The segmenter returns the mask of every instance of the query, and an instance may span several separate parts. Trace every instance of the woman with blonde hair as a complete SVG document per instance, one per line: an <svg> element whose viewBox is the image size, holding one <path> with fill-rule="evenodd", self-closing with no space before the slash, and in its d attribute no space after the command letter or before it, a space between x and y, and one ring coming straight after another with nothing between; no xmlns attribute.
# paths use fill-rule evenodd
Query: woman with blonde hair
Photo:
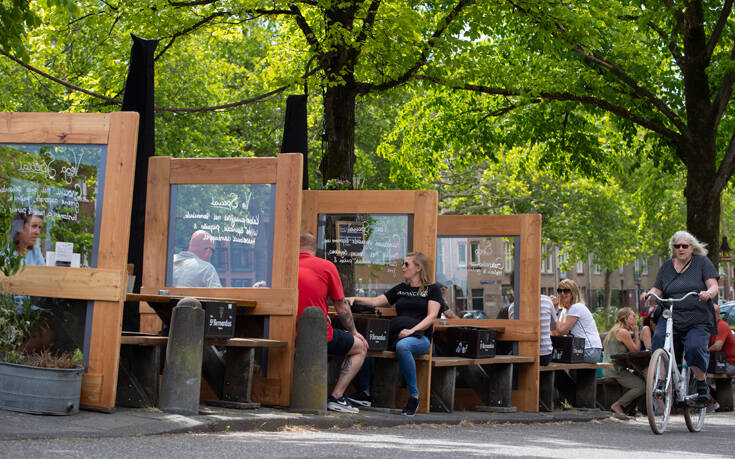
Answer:
<svg viewBox="0 0 735 459"><path fill-rule="evenodd" d="M568 279L563 279L558 283L557 294L559 295L558 304L565 309L557 324L556 335L564 335L569 334L575 337L581 337L585 339L584 361L590 363L598 363L602 352L602 345L594 319L591 313L582 300L579 288L575 281Z"/></svg>
<svg viewBox="0 0 735 459"><path fill-rule="evenodd" d="M645 393L645 383L642 378L618 362L611 359L611 355L638 351L640 346L636 316L633 310L628 307L623 307L616 314L616 322L604 340L604 352L603 361L614 364L612 369L603 369L603 376L613 378L622 386L628 389L618 400L611 405L611 410L620 414L624 414L624 408L632 403Z"/></svg>
<svg viewBox="0 0 735 459"><path fill-rule="evenodd" d="M396 317L391 319L389 327L389 346L394 344L400 368L409 389L408 403L401 413L407 416L414 416L419 403L419 397L414 356L426 354L430 351L433 320L437 317L440 308L441 292L438 286L432 283L428 258L421 252L412 252L407 254L402 270L405 281L395 286L380 296L374 297L352 297L347 299L351 306L355 301L378 307L395 306ZM371 401L369 391L369 370L371 363L367 358L359 375L361 392L347 397L350 401L363 406L370 406ZM423 395L429 398L429 393Z"/></svg>

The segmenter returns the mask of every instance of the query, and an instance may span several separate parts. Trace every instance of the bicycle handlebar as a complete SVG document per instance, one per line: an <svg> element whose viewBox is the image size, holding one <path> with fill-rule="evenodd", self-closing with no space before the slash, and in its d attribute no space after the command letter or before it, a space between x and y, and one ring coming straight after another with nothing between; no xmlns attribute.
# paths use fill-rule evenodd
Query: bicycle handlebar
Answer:
<svg viewBox="0 0 735 459"><path fill-rule="evenodd" d="M658 300L664 302L671 303L683 301L683 300L692 295L698 295L699 293L695 291L692 291L677 299L671 298L660 298L659 296L652 292L648 293L647 297L646 295L646 299L647 299L652 296L656 298Z"/></svg>

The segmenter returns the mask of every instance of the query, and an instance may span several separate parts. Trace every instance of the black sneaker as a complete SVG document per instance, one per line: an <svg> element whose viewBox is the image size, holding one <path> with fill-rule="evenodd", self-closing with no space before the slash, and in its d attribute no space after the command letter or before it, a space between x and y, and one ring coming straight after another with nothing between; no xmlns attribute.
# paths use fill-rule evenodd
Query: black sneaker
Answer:
<svg viewBox="0 0 735 459"><path fill-rule="evenodd" d="M366 407L372 407L372 400L371 396L364 391L359 391L355 393L346 396L349 401L354 404Z"/></svg>
<svg viewBox="0 0 735 459"><path fill-rule="evenodd" d="M338 399L330 395L328 398L328 402L327 406L328 410L339 412L355 414L359 413L359 409L351 405L344 395Z"/></svg>
<svg viewBox="0 0 735 459"><path fill-rule="evenodd" d="M419 402L418 398L413 397L409 396L406 406L402 411L402 415L411 417L415 415Z"/></svg>
<svg viewBox="0 0 735 459"><path fill-rule="evenodd" d="M696 402L701 405L705 405L710 401L709 387L706 381L697 381L697 397Z"/></svg>

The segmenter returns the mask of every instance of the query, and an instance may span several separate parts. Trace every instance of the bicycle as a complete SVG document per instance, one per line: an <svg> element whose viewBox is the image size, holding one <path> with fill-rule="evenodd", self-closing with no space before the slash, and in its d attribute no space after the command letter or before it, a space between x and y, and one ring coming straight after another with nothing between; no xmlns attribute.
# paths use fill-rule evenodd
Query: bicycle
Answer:
<svg viewBox="0 0 735 459"><path fill-rule="evenodd" d="M675 366L675 357L673 339L673 305L692 295L699 295L693 291L678 299L669 298L665 299L659 297L653 293L648 294L662 303L668 303L669 307L663 310L662 316L666 321L666 332L664 346L653 353L651 357L647 372L646 385L646 407L650 427L655 434L662 434L666 429L672 407L674 401L683 408L686 426L690 432L699 432L703 426L707 407L696 404L696 400L698 396L696 388L697 381L693 373L687 365L683 354L680 373ZM672 399L672 389L676 396L676 400Z"/></svg>

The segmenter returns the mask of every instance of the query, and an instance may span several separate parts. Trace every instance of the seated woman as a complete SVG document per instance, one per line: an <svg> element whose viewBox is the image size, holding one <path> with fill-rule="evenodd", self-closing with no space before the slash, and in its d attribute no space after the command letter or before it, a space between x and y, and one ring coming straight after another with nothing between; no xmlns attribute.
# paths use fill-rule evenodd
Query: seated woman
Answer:
<svg viewBox="0 0 735 459"><path fill-rule="evenodd" d="M575 281L568 279L564 279L560 281L557 290L559 297L559 303L565 310L557 324L555 335L565 335L570 334L576 337L581 337L585 339L584 362L593 363L598 363L602 352L602 345L598 331L593 316L585 305L581 298L579 288Z"/></svg>
<svg viewBox="0 0 735 459"><path fill-rule="evenodd" d="M430 351L433 320L437 317L440 309L441 295L440 289L430 281L429 263L427 257L418 251L407 254L402 270L405 281L388 290L385 294L373 298L357 297L346 298L350 305L356 301L369 304L376 307L395 305L396 317L391 320L389 327L389 344L394 345L400 368L409 389L408 403L401 413L406 416L414 416L419 403L419 397L414 356L426 354ZM370 378L364 374L370 372L371 359L366 359L359 376L362 392L348 397L349 400L363 406L369 406L370 400Z"/></svg>
<svg viewBox="0 0 735 459"><path fill-rule="evenodd" d="M652 339L655 329L656 325L652 318L650 314L643 319L643 325L640 332L640 350L651 350Z"/></svg>
<svg viewBox="0 0 735 459"><path fill-rule="evenodd" d="M622 386L628 389L618 400L611 405L611 410L620 414L625 414L624 408L632 403L645 393L646 384L641 377L633 373L624 365L611 359L611 355L638 351L640 346L635 312L630 308L626 307L619 310L616 314L616 320L615 324L606 337L604 343L604 352L603 361L614 364L613 369L603 369L603 376L613 378Z"/></svg>

